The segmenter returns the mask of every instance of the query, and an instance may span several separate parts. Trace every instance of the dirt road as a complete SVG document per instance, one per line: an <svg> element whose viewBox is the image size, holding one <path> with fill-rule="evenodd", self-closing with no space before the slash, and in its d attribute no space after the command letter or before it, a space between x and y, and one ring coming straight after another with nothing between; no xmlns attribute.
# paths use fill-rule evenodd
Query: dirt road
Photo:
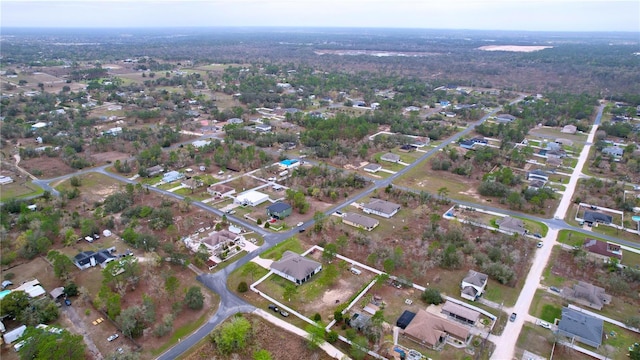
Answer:
<svg viewBox="0 0 640 360"><path fill-rule="evenodd" d="M75 333L82 335L89 351L91 354L93 359L98 360L105 359L95 344L89 336L83 322L73 306L63 306L61 313L65 316L69 323L69 327L72 328Z"/></svg>

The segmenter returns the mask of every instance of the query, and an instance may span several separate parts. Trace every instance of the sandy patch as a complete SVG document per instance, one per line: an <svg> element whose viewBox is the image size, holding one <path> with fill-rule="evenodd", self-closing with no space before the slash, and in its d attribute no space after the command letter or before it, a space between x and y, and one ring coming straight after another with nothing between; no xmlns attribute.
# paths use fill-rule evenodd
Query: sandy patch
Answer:
<svg viewBox="0 0 640 360"><path fill-rule="evenodd" d="M480 50L487 51L498 51L519 52L531 52L538 51L546 49L553 48L553 46L529 46L507 45L488 45L477 48Z"/></svg>

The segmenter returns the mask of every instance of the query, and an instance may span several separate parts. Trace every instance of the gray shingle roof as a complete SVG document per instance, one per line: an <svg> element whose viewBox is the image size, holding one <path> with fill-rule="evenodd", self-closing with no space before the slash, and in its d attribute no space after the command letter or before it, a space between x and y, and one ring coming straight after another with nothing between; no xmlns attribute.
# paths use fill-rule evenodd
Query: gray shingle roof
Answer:
<svg viewBox="0 0 640 360"><path fill-rule="evenodd" d="M321 265L319 262L309 259L291 251L285 251L285 252L280 260L272 263L271 268L293 277L296 279L303 279L310 274Z"/></svg>
<svg viewBox="0 0 640 360"><path fill-rule="evenodd" d="M591 211L585 211L584 217L584 221L592 223L597 222L599 222L607 224L611 223L613 219L612 216L604 214L599 212Z"/></svg>
<svg viewBox="0 0 640 360"><path fill-rule="evenodd" d="M566 307L562 309L562 317L558 325L559 331L568 334L582 338L597 347L601 344L603 331L603 320L593 317L572 309Z"/></svg>

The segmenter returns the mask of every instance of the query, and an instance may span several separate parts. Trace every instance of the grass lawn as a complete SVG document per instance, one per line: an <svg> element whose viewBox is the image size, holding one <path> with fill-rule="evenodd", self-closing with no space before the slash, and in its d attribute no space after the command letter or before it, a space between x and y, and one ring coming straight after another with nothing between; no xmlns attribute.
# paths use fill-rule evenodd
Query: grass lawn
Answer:
<svg viewBox="0 0 640 360"><path fill-rule="evenodd" d="M605 322L604 325L605 340L603 342L603 346L601 346L598 352L614 359L627 359L628 347L640 341L640 334L632 332L609 323Z"/></svg>
<svg viewBox="0 0 640 360"><path fill-rule="evenodd" d="M175 190L174 193L182 196L191 198L191 199L196 201L200 201L211 198L211 195L205 192L200 191L192 193L192 190L186 188Z"/></svg>
<svg viewBox="0 0 640 360"><path fill-rule="evenodd" d="M265 252L260 256L262 258L275 260L279 260L284 252L288 250L292 251L296 253L301 253L304 251L299 241L296 237L293 237L284 241Z"/></svg>
<svg viewBox="0 0 640 360"><path fill-rule="evenodd" d="M464 193L470 190L470 186L461 182L456 179L457 175L447 172L441 171L435 172L430 170L430 167L427 162L415 167L408 172L397 181L398 185L409 187L418 190L423 190L433 195L437 195L439 189L444 187L448 189L449 193L448 197L454 199L475 202L479 202L478 199Z"/></svg>
<svg viewBox="0 0 640 360"><path fill-rule="evenodd" d="M521 353L525 350L550 359L554 339L553 334L548 330L538 326L525 322L517 341L517 354L518 358L523 358Z"/></svg>
<svg viewBox="0 0 640 360"><path fill-rule="evenodd" d="M503 285L493 279L489 279L487 286L486 291L483 295L487 300L493 301L499 303L504 303L505 306L513 306L517 300L520 291L522 286L524 285L524 281L520 281L521 285L519 288L514 288Z"/></svg>
<svg viewBox="0 0 640 360"><path fill-rule="evenodd" d="M542 289L538 289L532 302L529 312L532 316L543 319L551 323L554 323L554 316L560 317L561 308L566 304L563 299L559 296L549 293Z"/></svg>
<svg viewBox="0 0 640 360"><path fill-rule="evenodd" d="M541 222L539 222L531 220L516 216L513 217L520 219L524 222L524 227L532 233L540 233L543 237L544 235L545 237L548 232L548 226Z"/></svg>
<svg viewBox="0 0 640 360"><path fill-rule="evenodd" d="M163 179L163 176L161 175L157 175L159 176L149 177L142 177L138 178L138 181L143 184L152 185L153 185L159 182Z"/></svg>
<svg viewBox="0 0 640 360"><path fill-rule="evenodd" d="M44 190L38 186L33 184L29 182L21 183L16 182L0 186L0 201L5 201L9 199L15 198L19 198L37 195L44 193Z"/></svg>

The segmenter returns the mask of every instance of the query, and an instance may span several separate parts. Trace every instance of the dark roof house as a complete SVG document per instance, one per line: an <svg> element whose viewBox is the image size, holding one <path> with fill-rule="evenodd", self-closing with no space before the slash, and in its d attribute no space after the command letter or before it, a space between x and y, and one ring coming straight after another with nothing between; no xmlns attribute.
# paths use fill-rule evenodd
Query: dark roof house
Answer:
<svg viewBox="0 0 640 360"><path fill-rule="evenodd" d="M602 344L603 328L603 320L590 316L578 311L566 307L562 309L561 321L558 324L558 334L562 335L591 346L598 348Z"/></svg>
<svg viewBox="0 0 640 360"><path fill-rule="evenodd" d="M396 327L397 326L404 330L410 324L414 317L417 314L408 310L405 310L398 319L396 323Z"/></svg>
<svg viewBox="0 0 640 360"><path fill-rule="evenodd" d="M613 220L612 216L604 214L599 212L591 211L585 211L584 217L584 221L591 224L596 223L610 224Z"/></svg>
<svg viewBox="0 0 640 360"><path fill-rule="evenodd" d="M108 262L116 260L116 257L112 255L110 250L103 249L97 252L91 251L86 251L78 253L74 258L74 264L82 270L87 268L92 267L99 265L104 268Z"/></svg>
<svg viewBox="0 0 640 360"><path fill-rule="evenodd" d="M396 154L391 153L387 153L383 155L382 155L380 159L383 161L392 162L396 163L400 162L400 156Z"/></svg>
<svg viewBox="0 0 640 360"><path fill-rule="evenodd" d="M287 217L287 216L291 215L292 211L292 207L288 204L283 202L277 202L267 207L266 212L267 210L267 215L278 219L282 219Z"/></svg>
<svg viewBox="0 0 640 360"><path fill-rule="evenodd" d="M461 297L462 297L471 301L475 301L479 297L482 295L487 284L488 278L487 274L480 273L470 269L467 275L462 281L461 284Z"/></svg>

